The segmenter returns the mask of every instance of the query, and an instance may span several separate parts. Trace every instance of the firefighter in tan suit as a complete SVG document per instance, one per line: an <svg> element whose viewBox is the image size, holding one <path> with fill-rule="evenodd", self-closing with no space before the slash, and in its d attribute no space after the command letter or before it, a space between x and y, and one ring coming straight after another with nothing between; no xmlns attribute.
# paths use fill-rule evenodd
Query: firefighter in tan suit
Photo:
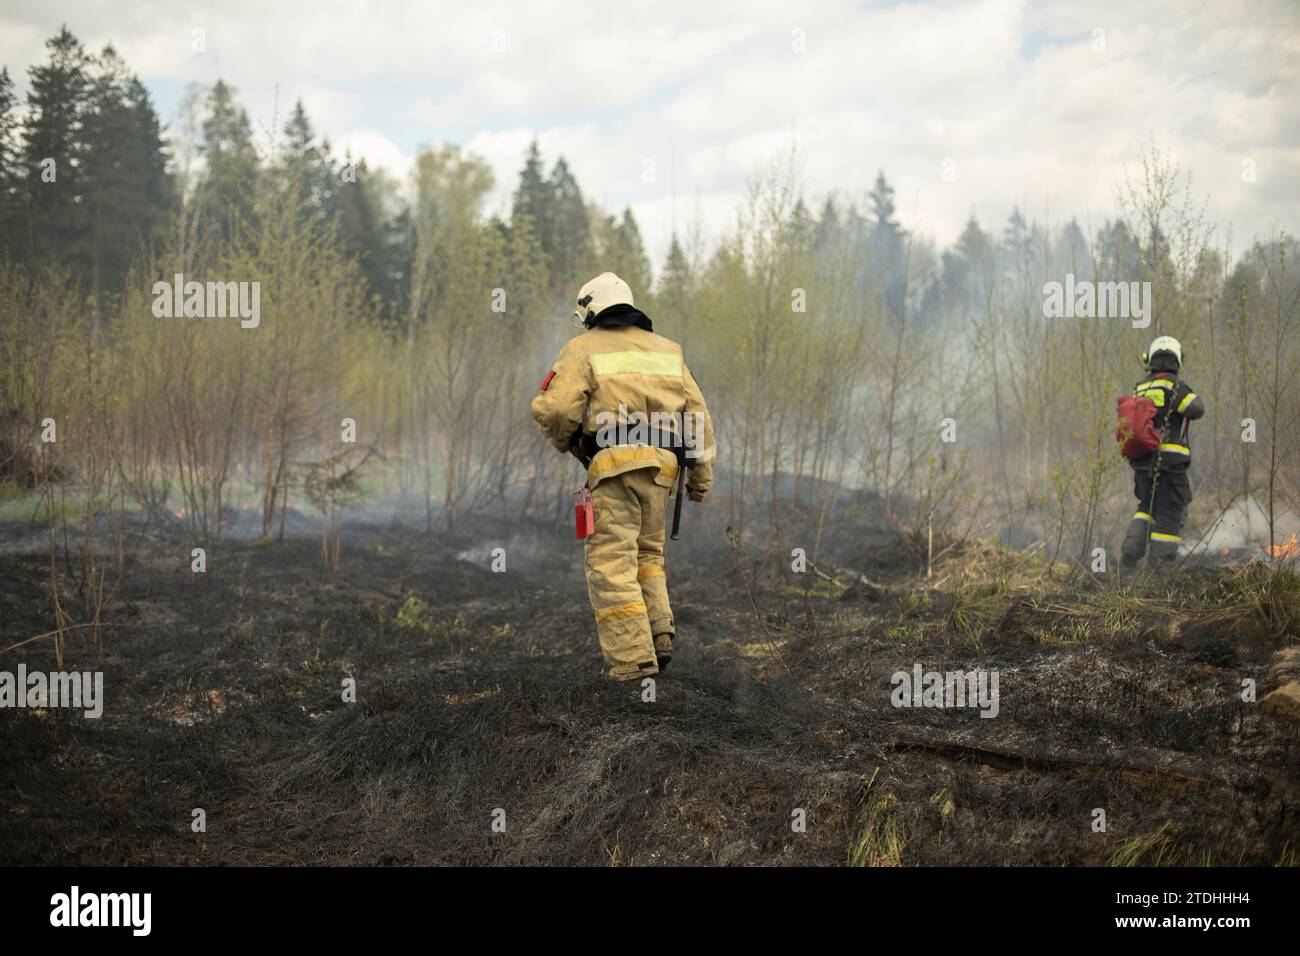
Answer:
<svg viewBox="0 0 1300 956"><path fill-rule="evenodd" d="M586 539L586 577L599 640L610 677L626 681L658 673L670 662L675 628L664 575L665 512L682 462L687 469L687 490L692 500L702 502L712 483L713 429L702 394L684 362L680 345L653 333L650 319L634 307L632 292L624 281L608 271L587 283L580 292L575 318L589 330L566 343L531 406L532 415L556 449L590 459L586 478L594 509L594 530Z"/></svg>

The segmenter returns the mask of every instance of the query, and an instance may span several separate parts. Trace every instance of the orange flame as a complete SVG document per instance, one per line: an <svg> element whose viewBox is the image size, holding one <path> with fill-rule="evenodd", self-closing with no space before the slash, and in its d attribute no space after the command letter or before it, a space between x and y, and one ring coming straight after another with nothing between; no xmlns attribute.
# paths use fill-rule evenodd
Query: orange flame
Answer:
<svg viewBox="0 0 1300 956"><path fill-rule="evenodd" d="M1297 543L1297 533L1293 533L1285 543L1275 546L1267 546L1266 549L1270 557L1276 559L1292 559L1300 557L1300 544Z"/></svg>

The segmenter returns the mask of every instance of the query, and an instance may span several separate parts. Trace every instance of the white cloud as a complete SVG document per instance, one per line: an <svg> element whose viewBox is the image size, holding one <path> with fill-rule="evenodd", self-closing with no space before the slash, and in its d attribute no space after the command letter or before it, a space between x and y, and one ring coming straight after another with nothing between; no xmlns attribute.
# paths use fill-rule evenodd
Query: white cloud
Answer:
<svg viewBox="0 0 1300 956"><path fill-rule="evenodd" d="M364 159L371 168L384 170L404 180L409 176L414 166L414 154L406 152L383 131L364 128L356 128L343 131L331 140L332 149L340 157L350 154L354 160Z"/></svg>
<svg viewBox="0 0 1300 956"><path fill-rule="evenodd" d="M1001 0L863 6L848 0L796 5L777 2L658 0L653 4L482 2L390 3L320 0L275 4L235 0L202 10L148 3L65 0L56 14L43 3L10 3L0 17L0 55L16 74L44 55L40 44L64 22L94 50L110 39L147 81L178 89L190 80L227 79L260 126L281 122L300 95L314 123L335 144L404 175L419 143L452 139L488 159L498 181L489 207L506 212L528 141L536 134L548 161L565 154L587 194L616 210L632 205L654 257L662 257L674 218L680 229L696 210L714 236L731 227L746 181L796 146L811 199L829 190L860 197L882 167L897 187L900 215L945 243L953 240L974 208L986 228L998 229L1014 204L1057 223L1074 215L1095 225L1113 212L1117 179L1152 137L1181 158L1216 222L1234 222L1238 238L1300 222L1300 197L1294 187L1300 156L1300 128L1291 105L1300 69L1300 35L1290 0L1202 6L1107 0L1080 5ZM207 30L208 53L192 54L189 35L196 26ZM1239 168L1246 157L1257 163L1259 182L1243 184ZM955 163L956 182L940 178L945 159ZM657 166L654 183L641 179L647 158ZM1104 30L1105 50L1093 49L1096 29Z"/></svg>

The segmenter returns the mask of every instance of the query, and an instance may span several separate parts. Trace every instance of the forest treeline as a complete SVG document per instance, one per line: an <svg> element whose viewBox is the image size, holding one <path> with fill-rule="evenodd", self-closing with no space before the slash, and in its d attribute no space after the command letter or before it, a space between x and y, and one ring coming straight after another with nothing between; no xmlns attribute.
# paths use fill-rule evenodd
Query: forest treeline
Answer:
<svg viewBox="0 0 1300 956"><path fill-rule="evenodd" d="M778 157L753 179L728 232L710 237L697 225L673 237L664 262L652 265L631 210L611 213L587 198L564 157L543 157L535 141L524 157L508 218L484 213L494 176L484 161L450 144L422 150L407 183L333 148L315 132L300 101L284 120L256 130L232 85L219 81L188 102L176 129L165 129L144 86L112 47L89 53L66 28L48 42L48 60L30 68L26 102L19 104L8 68L0 74L0 411L11 436L58 428L25 475L15 470L12 436L8 479L82 496L98 508L184 514L197 539L219 536L223 507L256 503L268 535L283 526L286 506L308 501L332 516L359 498L357 465L420 503L431 531L476 508L514 516L561 513L575 468L537 437L526 408L554 352L571 333L572 294L587 277L608 269L625 277L658 330L682 342L717 421L722 497L729 526L765 546L784 539L794 512L824 529L848 486L875 490L889 519L920 536L949 529L1041 541L1052 558L1084 560L1095 546L1113 548L1132 509L1129 478L1113 442L1115 397L1138 381L1145 344L1162 332L1184 342L1187 377L1210 408L1194 435L1195 534L1235 501L1257 498L1270 516L1300 506L1300 354L1296 242L1285 236L1263 237L1238 254L1209 225L1184 173L1154 144L1137 156L1110 218L1094 227L1031 222L1017 209L1002 226L987 229L973 213L956 243L943 249L901 222L886 175L864 168L865 194L805 195L795 157ZM1045 318L1044 286L1067 279L1151 283L1151 324L1139 329L1127 318ZM157 318L155 285L180 275L191 282L259 282L262 321L253 329L226 318ZM340 441L344 420L356 423L357 444Z"/></svg>

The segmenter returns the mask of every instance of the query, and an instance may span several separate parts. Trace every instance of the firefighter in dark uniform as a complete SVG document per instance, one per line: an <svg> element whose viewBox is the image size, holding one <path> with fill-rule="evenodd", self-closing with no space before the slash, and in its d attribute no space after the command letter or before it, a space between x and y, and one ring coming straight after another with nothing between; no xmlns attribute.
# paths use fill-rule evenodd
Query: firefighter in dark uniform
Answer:
<svg viewBox="0 0 1300 956"><path fill-rule="evenodd" d="M1176 559L1191 496L1188 474L1191 454L1186 424L1205 415L1205 402L1178 376L1182 363L1182 348L1177 339L1161 335L1152 342L1144 359L1149 374L1135 386L1134 395L1151 399L1157 410L1153 423L1161 438L1158 451L1130 461L1134 474L1134 485L1138 506L1124 539L1122 557L1125 568L1134 568L1148 551L1151 564L1167 566Z"/></svg>

